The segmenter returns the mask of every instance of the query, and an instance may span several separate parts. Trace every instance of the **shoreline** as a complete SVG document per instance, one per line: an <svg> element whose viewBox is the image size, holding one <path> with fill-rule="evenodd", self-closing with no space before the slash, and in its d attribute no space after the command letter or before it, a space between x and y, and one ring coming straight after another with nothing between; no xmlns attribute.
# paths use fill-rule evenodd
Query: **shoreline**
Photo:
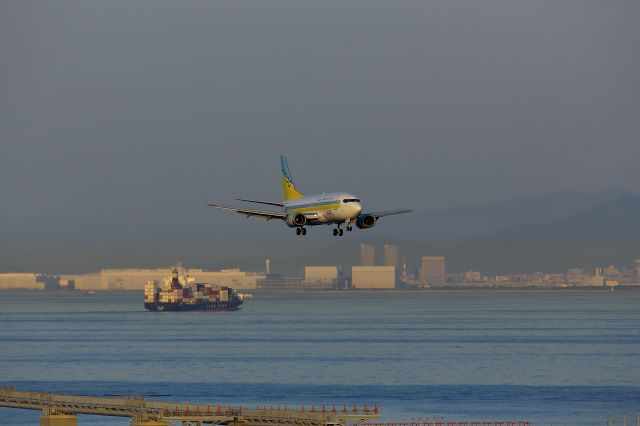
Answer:
<svg viewBox="0 0 640 426"><path fill-rule="evenodd" d="M606 292L617 291L629 291L640 290L640 285L636 284L627 285L621 284L617 285L613 291L610 287L596 286L545 286L525 285L487 286L480 286L458 285L454 284L450 286L443 286L426 288L390 289L359 289L355 288L349 289L277 289L273 290L255 289L237 289L241 292L246 292L252 294L290 294L294 293L311 294L363 293L399 293L465 291L481 292L482 291L492 292L499 291L516 291L520 292L527 291L585 291L589 292L600 291ZM117 293L130 292L134 293L143 292L143 289L127 289L109 290L97 289L85 290L86 289L64 290L20 289L21 288L11 289L4 288L0 290L0 294L6 292L19 292L57 294L84 294L107 293Z"/></svg>

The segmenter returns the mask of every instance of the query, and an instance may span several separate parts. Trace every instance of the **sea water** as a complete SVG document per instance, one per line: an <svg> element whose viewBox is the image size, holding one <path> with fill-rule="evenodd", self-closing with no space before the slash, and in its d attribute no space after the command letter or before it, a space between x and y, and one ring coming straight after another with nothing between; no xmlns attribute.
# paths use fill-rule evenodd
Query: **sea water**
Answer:
<svg viewBox="0 0 640 426"><path fill-rule="evenodd" d="M411 421L441 418L448 420L527 420L537 424L604 425L612 415L620 425L625 412L631 425L640 406L640 291L556 290L552 291L442 290L435 291L377 292L257 293L236 312L146 312L142 292L108 292L92 294L81 292L0 292L0 386L12 385L21 390L103 396L143 395L147 399L244 406L330 407L379 405L383 421ZM0 408L0 425L38 425L39 412ZM80 425L127 425L129 419L79 416Z"/></svg>

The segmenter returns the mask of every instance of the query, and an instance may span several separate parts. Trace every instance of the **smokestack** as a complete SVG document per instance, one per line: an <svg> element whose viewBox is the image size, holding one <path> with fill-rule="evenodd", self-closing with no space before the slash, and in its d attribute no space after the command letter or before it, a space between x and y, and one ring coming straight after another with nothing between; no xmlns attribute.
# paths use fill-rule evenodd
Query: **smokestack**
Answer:
<svg viewBox="0 0 640 426"><path fill-rule="evenodd" d="M406 281L407 277L407 266L406 257L403 257L403 264L402 275L402 279Z"/></svg>
<svg viewBox="0 0 640 426"><path fill-rule="evenodd" d="M270 259L267 258L265 261L265 271L266 275L269 275L270 273Z"/></svg>

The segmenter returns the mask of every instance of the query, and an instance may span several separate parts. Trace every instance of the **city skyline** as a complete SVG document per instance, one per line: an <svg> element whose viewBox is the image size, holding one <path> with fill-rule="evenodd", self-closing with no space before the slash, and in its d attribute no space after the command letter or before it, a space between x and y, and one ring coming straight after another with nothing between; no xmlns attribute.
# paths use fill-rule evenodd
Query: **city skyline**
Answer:
<svg viewBox="0 0 640 426"><path fill-rule="evenodd" d="M401 270L396 266L388 264L390 253L397 257L399 247L384 243L385 255L381 263L375 262L373 245L360 245L360 262L352 265L350 271L345 264L332 265L320 264L300 266L305 273L271 273L271 259L265 259L264 270L245 271L238 268L211 270L200 268L184 268L182 262L170 267L155 268L104 269L96 272L85 274L0 273L0 290L25 289L56 290L60 289L83 290L140 290L149 282L161 282L176 271L201 282L223 286L229 286L242 290L268 289L279 290L289 290L366 289L423 288L445 288L451 285L467 285L478 288L512 285L566 287L586 286L595 287L625 285L640 286L640 256L630 264L599 266L591 271L576 267L571 267L560 273L538 271L531 273L484 274L478 270L448 271L446 267L447 259L443 256L422 256L420 265L412 272L407 273L404 262Z"/></svg>

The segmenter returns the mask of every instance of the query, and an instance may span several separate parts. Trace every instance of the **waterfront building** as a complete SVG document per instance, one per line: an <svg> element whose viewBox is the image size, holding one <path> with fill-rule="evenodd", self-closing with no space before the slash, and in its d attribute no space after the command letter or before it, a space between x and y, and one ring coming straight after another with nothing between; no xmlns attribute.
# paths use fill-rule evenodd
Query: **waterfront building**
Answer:
<svg viewBox="0 0 640 426"><path fill-rule="evenodd" d="M157 269L103 269L100 273L100 281L99 290L144 290L145 284L149 281L157 281L161 282L172 273L172 268L161 268Z"/></svg>
<svg viewBox="0 0 640 426"><path fill-rule="evenodd" d="M249 290L256 289L258 280L265 278L265 274L242 271L236 267L232 269L223 269L219 271L208 271L200 269L189 269L187 274L198 282L210 284L225 287L231 287L238 290Z"/></svg>
<svg viewBox="0 0 640 426"><path fill-rule="evenodd" d="M173 268L160 268L156 269L105 269L96 273L77 275L63 275L60 280L74 280L75 288L81 290L143 290L147 282L152 281L163 282L168 277L172 275ZM255 289L257 280L262 278L266 275L243 271L237 269L223 269L219 271L209 271L201 269L189 269L185 271L185 276L192 278L197 282L243 290Z"/></svg>
<svg viewBox="0 0 640 426"><path fill-rule="evenodd" d="M2 273L0 276L0 289L36 290L46 290L75 289L75 283L73 279L69 279L61 280L61 277L57 275L29 273Z"/></svg>
<svg viewBox="0 0 640 426"><path fill-rule="evenodd" d="M420 273L420 282L423 284L443 284L445 281L446 272L445 265L445 256L424 256L422 259L422 267Z"/></svg>
<svg viewBox="0 0 640 426"><path fill-rule="evenodd" d="M482 282L482 277L480 272L474 271L469 271L462 273L448 273L446 276L448 282L455 283L478 283Z"/></svg>
<svg viewBox="0 0 640 426"><path fill-rule="evenodd" d="M305 266L305 272L304 287L310 289L334 288L337 286L338 276L338 266Z"/></svg>
<svg viewBox="0 0 640 426"><path fill-rule="evenodd" d="M384 244L384 266L392 266L397 268L398 264L398 249L397 245L389 244Z"/></svg>
<svg viewBox="0 0 640 426"><path fill-rule="evenodd" d="M374 246L367 244L360 244L360 266L374 266L375 262L375 255Z"/></svg>
<svg viewBox="0 0 640 426"><path fill-rule="evenodd" d="M640 279L640 258L639 258L634 261L635 268L635 274L636 278Z"/></svg>
<svg viewBox="0 0 640 426"><path fill-rule="evenodd" d="M396 286L396 268L392 266L352 266L352 287L358 289L394 289Z"/></svg>
<svg viewBox="0 0 640 426"><path fill-rule="evenodd" d="M74 279L67 279L69 278L62 279L60 276L59 283L60 288L63 288L71 290L75 290L76 288L76 284Z"/></svg>
<svg viewBox="0 0 640 426"><path fill-rule="evenodd" d="M304 280L302 277L288 276L277 274L271 274L257 280L257 289L270 290L304 290Z"/></svg>
<svg viewBox="0 0 640 426"><path fill-rule="evenodd" d="M568 268L566 271L566 275L567 279L571 279L574 277L580 277L584 275L584 270L581 268Z"/></svg>
<svg viewBox="0 0 640 426"><path fill-rule="evenodd" d="M75 281L75 287L77 290L92 291L97 290L101 290L100 286L101 284L101 272L84 274L68 275L61 275L61 282L68 281Z"/></svg>
<svg viewBox="0 0 640 426"><path fill-rule="evenodd" d="M482 277L480 272L476 271L468 271L464 273L464 278L465 282L480 282L482 281Z"/></svg>
<svg viewBox="0 0 640 426"><path fill-rule="evenodd" d="M620 270L615 266L614 265L610 265L604 268L603 269L603 275L611 277L616 276L620 274Z"/></svg>
<svg viewBox="0 0 640 426"><path fill-rule="evenodd" d="M44 283L38 281L35 273L2 273L0 276L0 289L11 289L34 290L44 290Z"/></svg>

